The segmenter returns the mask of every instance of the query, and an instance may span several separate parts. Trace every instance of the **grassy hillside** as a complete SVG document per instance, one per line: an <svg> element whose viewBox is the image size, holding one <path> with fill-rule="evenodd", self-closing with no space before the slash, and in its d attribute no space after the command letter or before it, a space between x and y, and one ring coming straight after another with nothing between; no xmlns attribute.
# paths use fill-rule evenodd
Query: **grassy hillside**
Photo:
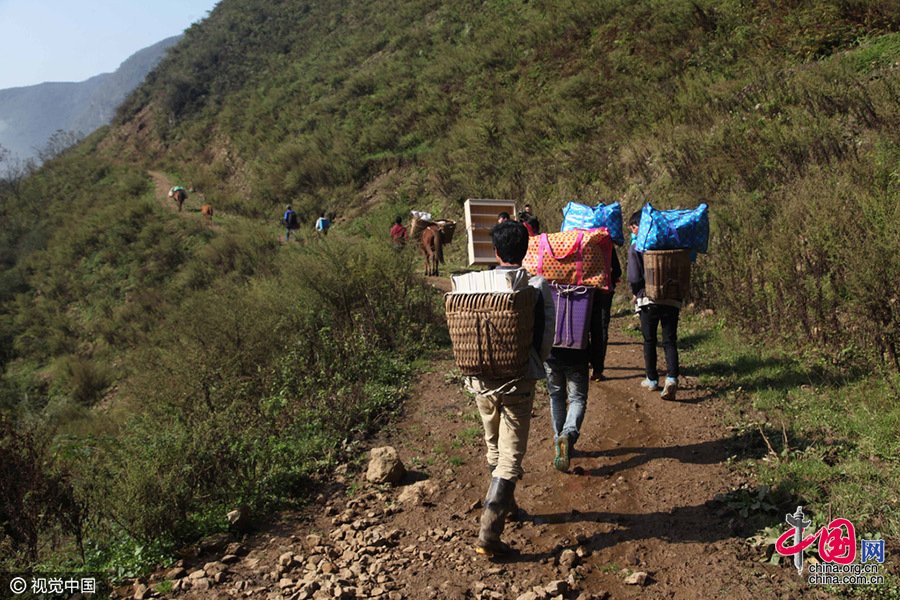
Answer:
<svg viewBox="0 0 900 600"><path fill-rule="evenodd" d="M898 74L900 13L892 2L566 2L404 2L402 8L377 1L309 4L247 0L224 0L209 19L188 31L185 40L123 108L108 143L117 152L163 162L204 189L219 191L230 210L268 216L289 200L311 219L322 208L344 213L371 197L387 196L415 206L442 207L455 215L466 197L508 197L531 203L546 223L559 223L559 209L570 199L622 201L628 212L649 200L661 208L710 203L715 227L712 252L703 269L697 300L729 311L740 324L755 331L806 341L857 364L898 364L897 262L880 258L898 256ZM385 187L383 173L395 175Z"/></svg>
<svg viewBox="0 0 900 600"><path fill-rule="evenodd" d="M820 377L836 388L851 380L854 399L875 380L872 408L882 410L898 365L900 311L900 13L893 2L589 1L553 2L330 2L307 4L275 0L222 0L207 20L195 25L122 108L115 122L27 178L11 172L0 182L0 367L0 480L19 482L0 497L0 556L14 566L45 559L60 532L88 565L135 569L187 540L219 527L222 510L244 503L260 509L302 500L310 480L399 405L413 361L436 342L434 298L416 277L413 252L394 253L383 240L393 215L417 207L457 218L466 197L506 197L530 203L550 229L560 223L559 209L569 200L623 202L626 215L649 200L660 208L710 203L713 227L710 254L697 262L695 302L713 309L724 327L750 332L771 346L785 344L806 378ZM151 167L201 191L228 218L212 228L160 206L146 172ZM337 212L340 224L328 239L279 245L275 221L289 201L309 223L321 209ZM896 444L880 440L864 448L896 462ZM759 399L763 410L796 399L788 394Z"/></svg>
<svg viewBox="0 0 900 600"><path fill-rule="evenodd" d="M257 516L275 507L304 503L318 473L352 453L358 442L398 408L417 360L428 352L434 318L434 297L415 275L412 252L396 252L388 245L335 233L326 240L308 239L281 245L274 227L244 218L221 219L212 228L192 214L180 215L160 204L145 172L96 158L96 149L88 144L61 156L30 177L5 182L3 207L9 226L3 230L2 319L0 323L3 370L0 392L0 564L10 569L39 564L108 570L118 577L134 574L167 556L180 544L225 527L224 513L244 504Z"/></svg>

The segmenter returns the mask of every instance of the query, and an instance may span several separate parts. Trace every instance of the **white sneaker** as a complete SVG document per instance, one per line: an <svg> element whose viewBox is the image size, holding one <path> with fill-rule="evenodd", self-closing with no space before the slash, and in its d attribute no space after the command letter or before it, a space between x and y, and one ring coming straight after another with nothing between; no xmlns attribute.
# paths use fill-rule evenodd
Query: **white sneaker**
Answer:
<svg viewBox="0 0 900 600"><path fill-rule="evenodd" d="M655 391L659 389L658 382L656 381L646 378L641 382L640 386L646 388L650 391Z"/></svg>
<svg viewBox="0 0 900 600"><path fill-rule="evenodd" d="M678 384L677 379L667 378L662 392L660 394L662 399L668 401L675 401L678 388Z"/></svg>

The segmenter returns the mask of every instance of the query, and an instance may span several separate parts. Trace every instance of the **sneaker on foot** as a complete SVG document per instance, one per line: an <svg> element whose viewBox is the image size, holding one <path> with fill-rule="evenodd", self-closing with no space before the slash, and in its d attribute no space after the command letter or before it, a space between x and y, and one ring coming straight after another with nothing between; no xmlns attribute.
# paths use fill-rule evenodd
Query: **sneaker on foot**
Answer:
<svg viewBox="0 0 900 600"><path fill-rule="evenodd" d="M660 395L663 400L674 401L676 398L678 387L677 379L667 378L664 386L663 390Z"/></svg>
<svg viewBox="0 0 900 600"><path fill-rule="evenodd" d="M650 391L655 391L659 388L658 381L652 380L646 378L641 382L640 386L646 388Z"/></svg>
<svg viewBox="0 0 900 600"><path fill-rule="evenodd" d="M594 381L606 381L607 377L601 372L594 371L590 379Z"/></svg>
<svg viewBox="0 0 900 600"><path fill-rule="evenodd" d="M569 439L567 435L564 434L559 436L555 443L555 450L554 467L558 470L564 472L568 470L570 462L569 451Z"/></svg>

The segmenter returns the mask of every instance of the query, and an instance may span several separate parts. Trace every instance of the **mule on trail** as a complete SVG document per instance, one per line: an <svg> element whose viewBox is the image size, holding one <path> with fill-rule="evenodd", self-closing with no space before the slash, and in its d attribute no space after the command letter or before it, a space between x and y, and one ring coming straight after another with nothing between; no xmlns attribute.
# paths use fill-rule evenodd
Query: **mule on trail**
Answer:
<svg viewBox="0 0 900 600"><path fill-rule="evenodd" d="M430 224L422 231L420 239L420 248L425 258L425 276L435 276L439 275L439 264L444 262L442 245L443 247L442 238L438 224Z"/></svg>
<svg viewBox="0 0 900 600"><path fill-rule="evenodd" d="M213 208L210 204L205 204L201 206L200 211L201 215L206 218L207 221L211 222L214 213Z"/></svg>
<svg viewBox="0 0 900 600"><path fill-rule="evenodd" d="M178 207L178 211L181 212L183 204L187 197L186 191L182 189L177 189L172 192L172 199L176 202Z"/></svg>

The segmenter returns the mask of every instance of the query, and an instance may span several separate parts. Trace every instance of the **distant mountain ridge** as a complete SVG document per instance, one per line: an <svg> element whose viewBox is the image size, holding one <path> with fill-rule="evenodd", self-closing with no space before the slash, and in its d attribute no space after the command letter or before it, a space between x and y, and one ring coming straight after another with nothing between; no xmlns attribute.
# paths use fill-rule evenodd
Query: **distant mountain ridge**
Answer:
<svg viewBox="0 0 900 600"><path fill-rule="evenodd" d="M166 51L180 40L182 35L170 37L137 52L124 61L115 72L97 75L81 82L48 82L30 86L0 89L0 144L20 159L34 158L56 130L79 132L86 135L111 121L117 108L132 91L138 86L165 55Z"/></svg>

